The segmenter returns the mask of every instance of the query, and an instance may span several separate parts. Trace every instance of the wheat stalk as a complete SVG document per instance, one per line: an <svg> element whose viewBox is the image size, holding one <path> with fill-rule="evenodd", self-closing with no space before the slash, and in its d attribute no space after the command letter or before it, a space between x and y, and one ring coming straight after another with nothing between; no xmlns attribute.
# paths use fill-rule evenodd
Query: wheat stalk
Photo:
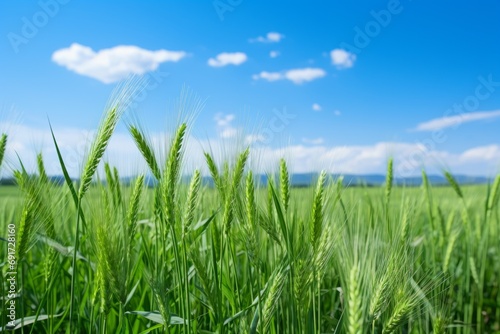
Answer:
<svg viewBox="0 0 500 334"><path fill-rule="evenodd" d="M164 273L160 273L159 278L153 277L149 274L146 274L146 278L151 287L152 292L157 305L159 309L159 312L163 320L164 328L166 330L168 330L171 315L169 309L168 290L165 282L165 278L163 277Z"/></svg>
<svg viewBox="0 0 500 334"><path fill-rule="evenodd" d="M107 314L109 310L109 306L111 302L111 294L110 281L114 274L112 271L108 257L108 249L110 240L107 237L107 232L101 224L97 229L96 234L96 241L97 265L97 274L98 282L97 287L99 292L100 300L100 312Z"/></svg>
<svg viewBox="0 0 500 334"><path fill-rule="evenodd" d="M194 246L190 253L190 258L201 282L203 288L204 294L205 294L212 309L214 310L218 308L218 300L217 295L214 288L214 280L210 275L204 262L206 262L205 259L202 259L198 250L194 250Z"/></svg>

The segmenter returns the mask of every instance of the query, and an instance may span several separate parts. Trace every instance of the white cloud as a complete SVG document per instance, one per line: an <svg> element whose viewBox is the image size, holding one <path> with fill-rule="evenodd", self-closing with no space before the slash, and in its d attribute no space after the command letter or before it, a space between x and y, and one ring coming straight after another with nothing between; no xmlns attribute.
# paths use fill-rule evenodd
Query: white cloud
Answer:
<svg viewBox="0 0 500 334"><path fill-rule="evenodd" d="M275 43L279 42L285 37L283 34L276 32L268 32L265 37L261 36L260 36L256 38L250 39L250 42L254 42L271 43Z"/></svg>
<svg viewBox="0 0 500 334"><path fill-rule="evenodd" d="M270 51L270 54L269 54L271 58L275 58L279 56L280 54L280 52L278 51Z"/></svg>
<svg viewBox="0 0 500 334"><path fill-rule="evenodd" d="M356 55L347 51L343 49L335 49L330 52L330 53L332 64L333 64L339 69L349 68L353 66L356 59Z"/></svg>
<svg viewBox="0 0 500 334"><path fill-rule="evenodd" d="M263 142L265 141L265 137L262 135L258 134L254 135L256 134L252 135L247 135L245 138L245 143L246 145L250 145L254 143L258 143Z"/></svg>
<svg viewBox="0 0 500 334"><path fill-rule="evenodd" d="M253 75L252 77L254 80L263 79L268 81L271 82L284 79L284 77L281 73L277 72L271 72L263 71L258 74Z"/></svg>
<svg viewBox="0 0 500 334"><path fill-rule="evenodd" d="M218 114L215 118L218 131L218 137L207 140L190 136L186 137L185 154L185 173L197 168L207 173L203 150L213 151L217 158L230 158L228 154L249 144L256 143L260 144L252 147L250 160L255 173L269 172L276 168L282 156L288 159L293 173L315 172L323 170L334 173L362 174L371 173L385 173L387 158L392 155L395 160L395 176L418 176L423 166L430 173L440 173L443 167L449 168L453 173L490 176L498 172L500 161L500 145L496 144L473 147L462 152L452 153L447 151L431 149L421 144L404 142L381 142L364 145L326 146L320 138L312 139L303 138L304 144L285 146L281 148L275 148L266 143L263 134L256 133L242 138L246 140L233 140L244 131L233 126L235 118L233 114ZM3 175L8 175L10 168L18 166L16 153L30 172L36 170L36 153L43 152L48 175L61 175L61 171L49 130L20 125L0 123L0 128L8 129L9 139L7 147L6 164L3 169ZM144 161L128 133L117 132L113 135L105 155L105 160L118 168L122 177L149 171ZM80 174L84 157L90 144L94 132L86 129L76 128L55 128L54 131L70 175L75 178ZM154 133L149 136L161 160L164 145L168 137L162 133ZM274 142L279 142L279 138L275 138Z"/></svg>
<svg viewBox="0 0 500 334"><path fill-rule="evenodd" d="M141 75L147 72L155 71L161 63L168 62L177 62L187 56L186 51L171 51L163 49L154 51L147 50L136 46L126 45L122 45L107 49L103 49L96 52L91 48L74 42L70 47L57 50L52 55L52 61L59 65L64 67L73 72L96 79L104 83L112 83L124 79L130 75Z"/></svg>
<svg viewBox="0 0 500 334"><path fill-rule="evenodd" d="M252 78L255 80L261 79L266 80L272 82L272 81L283 80L285 79L291 81L296 84L300 84L318 79L323 77L327 74L323 69L317 68L301 68L299 69L293 69L282 72L270 72L262 71L261 73L253 75Z"/></svg>
<svg viewBox="0 0 500 334"><path fill-rule="evenodd" d="M333 112L335 116L340 116L341 115L341 111L339 110L334 110L334 112Z"/></svg>
<svg viewBox="0 0 500 334"><path fill-rule="evenodd" d="M319 104L315 103L312 105L312 110L317 111L321 111L322 109L322 108Z"/></svg>
<svg viewBox="0 0 500 334"><path fill-rule="evenodd" d="M302 140L305 144L316 145L320 145L324 143L324 139L322 138L317 138L313 139L303 138Z"/></svg>
<svg viewBox="0 0 500 334"><path fill-rule="evenodd" d="M214 67L221 67L229 65L233 65L237 66L242 64L243 63L247 60L247 56L246 54L242 52L228 53L224 52L219 54L214 58L210 58L208 61L208 65Z"/></svg>
<svg viewBox="0 0 500 334"><path fill-rule="evenodd" d="M439 130L450 127L454 127L460 125L464 123L475 121L495 118L500 117L500 110L496 110L494 111L484 111L459 114L454 116L447 116L439 118L433 119L429 121L418 124L415 130L418 131L434 131Z"/></svg>
<svg viewBox="0 0 500 334"><path fill-rule="evenodd" d="M235 118L235 114L229 114L217 113L214 118L215 121L217 126L217 130L220 137L225 139L237 137L238 131L232 124Z"/></svg>
<svg viewBox="0 0 500 334"><path fill-rule="evenodd" d="M214 118L216 122L217 126L221 127L225 127L230 126L232 121L235 119L235 115L233 114L228 114L226 115L222 113L217 113Z"/></svg>
<svg viewBox="0 0 500 334"><path fill-rule="evenodd" d="M296 84L300 84L304 82L312 81L316 79L324 77L327 73L323 70L318 68L305 68L301 69L296 69L290 70L285 73L285 77Z"/></svg>
<svg viewBox="0 0 500 334"><path fill-rule="evenodd" d="M219 134L221 138L227 139L229 138L233 138L237 136L237 129L230 127L223 129Z"/></svg>

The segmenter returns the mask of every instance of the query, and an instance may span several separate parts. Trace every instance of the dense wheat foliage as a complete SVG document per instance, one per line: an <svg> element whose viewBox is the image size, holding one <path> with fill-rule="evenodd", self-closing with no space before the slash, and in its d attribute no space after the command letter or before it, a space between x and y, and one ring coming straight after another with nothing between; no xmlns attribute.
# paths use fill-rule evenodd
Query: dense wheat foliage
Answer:
<svg viewBox="0 0 500 334"><path fill-rule="evenodd" d="M431 187L424 172L422 187L408 188L393 186L393 160L389 160L386 186L378 188L345 187L338 181L321 172L312 188L292 188L287 164L283 159L264 185L249 168L250 150L245 148L231 160L219 162L212 154L206 153L206 165L197 168L210 171L211 183L197 170L185 179L183 165L187 125L181 124L171 139L163 162L138 127L130 126L130 132L151 171L125 185L116 169L106 164L100 177L95 175L118 117L117 109L110 109L106 114L85 161L80 183L73 182L66 173L66 183L53 184L45 173L43 157L38 155L38 172L15 171L17 186L0 186L0 234L3 238L0 257L7 264L7 233L9 224L15 224L17 273L16 318L19 331L34 333L288 333L491 333L499 332L500 310L499 276L500 272L500 176L489 186L460 186L450 173L445 173L450 187ZM0 310L0 325L8 324L8 308L4 304ZM8 145L7 136L0 138L0 162ZM0 293L5 302L9 283L3 279ZM65 170L64 157L60 155L61 167ZM3 275L11 270L3 266Z"/></svg>

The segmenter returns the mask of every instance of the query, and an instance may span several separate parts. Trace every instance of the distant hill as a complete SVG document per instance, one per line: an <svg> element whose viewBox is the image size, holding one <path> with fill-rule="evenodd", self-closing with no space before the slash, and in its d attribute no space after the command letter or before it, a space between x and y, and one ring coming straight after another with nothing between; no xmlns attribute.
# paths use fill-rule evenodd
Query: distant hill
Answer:
<svg viewBox="0 0 500 334"><path fill-rule="evenodd" d="M385 175L379 174L366 174L362 175L348 174L333 174L329 175L335 180L336 180L342 177L344 186L379 186L385 184ZM291 175L291 185L295 187L307 187L313 185L318 178L318 173L297 173ZM453 175L459 184L463 185L482 184L486 184L493 181L487 177L460 175ZM394 185L405 186L420 186L422 183L422 177L394 178ZM436 175L428 175L429 182L433 185L448 185L448 182L444 176ZM255 177L262 186L268 183L268 175L261 174ZM209 186L213 186L213 181L211 177L205 176L203 179L203 183ZM189 182L189 177L185 176L182 182ZM155 181L150 179L150 186L154 185ZM275 179L279 179L279 175L274 175Z"/></svg>
<svg viewBox="0 0 500 334"><path fill-rule="evenodd" d="M343 182L344 186L379 186L384 184L385 180L385 175L379 174L365 174L361 175L349 174L332 174L333 179L337 180L338 178L343 177ZM318 177L318 173L298 173L291 175L291 184L295 187L306 187L315 183ZM460 185L481 184L486 184L493 181L486 177L479 176L453 175ZM394 178L394 185L417 186L422 185L422 178L419 176L415 177ZM444 176L438 175L429 175L428 178L432 185L447 185L448 183ZM64 176L52 176L48 179L57 184L64 184ZM256 177L261 186L267 184L268 175L262 174ZM12 178L5 178L0 180L0 185L14 185L16 181ZM205 176L203 179L203 183L209 186L213 186L213 181L211 177ZM126 185L133 181L136 177L126 177L121 179ZM149 177L146 182L148 186L154 186L156 182L153 177ZM189 182L190 177L184 176L182 182ZM72 180L77 182L77 179Z"/></svg>
<svg viewBox="0 0 500 334"><path fill-rule="evenodd" d="M335 179L342 177L344 186L358 186L362 185L371 186L379 186L385 184L385 175L379 174L365 174L361 175L349 174L332 174L331 176ZM291 184L294 186L309 186L315 183L318 177L318 173L303 173L301 174L293 174L291 177ZM471 184L486 184L491 181L489 178L478 176L454 175L454 176L458 183L462 185ZM422 184L422 177L416 177L394 178L394 184L398 185L413 186L418 186ZM433 185L446 185L449 183L444 176L436 175L428 175L429 182ZM261 175L260 178L261 182L267 183L267 175Z"/></svg>

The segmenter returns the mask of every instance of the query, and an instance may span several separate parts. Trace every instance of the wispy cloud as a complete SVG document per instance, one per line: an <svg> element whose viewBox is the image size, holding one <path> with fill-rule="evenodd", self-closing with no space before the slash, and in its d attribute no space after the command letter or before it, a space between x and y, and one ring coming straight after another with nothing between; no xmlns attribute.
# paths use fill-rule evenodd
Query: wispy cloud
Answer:
<svg viewBox="0 0 500 334"><path fill-rule="evenodd" d="M306 143L304 144L316 145L320 145L324 143L324 139L322 138L309 139L307 138L302 138L302 142Z"/></svg>
<svg viewBox="0 0 500 334"><path fill-rule="evenodd" d="M439 118L433 119L429 121L418 124L414 130L417 131L435 131L469 122L481 120L491 119L500 117L500 110L493 111L485 111L466 113L461 114L453 116L447 116Z"/></svg>
<svg viewBox="0 0 500 334"><path fill-rule="evenodd" d="M238 52L230 53L225 52L219 54L214 58L210 58L208 61L208 65L214 67L221 67L229 65L233 65L237 66L247 61L247 56L246 54L242 52Z"/></svg>
<svg viewBox="0 0 500 334"><path fill-rule="evenodd" d="M161 63L168 62L177 62L187 56L186 51L171 51L163 49L154 51L143 49L137 46L127 45L122 45L107 49L96 51L89 47L74 42L70 47L57 50L52 54L52 59L55 63L81 75L87 76L108 84L124 79L132 74L142 75L147 72L155 71Z"/></svg>
<svg viewBox="0 0 500 334"><path fill-rule="evenodd" d="M269 32L265 35L267 36L260 36L256 38L253 38L248 41L252 42L271 43L276 43L281 41L285 36L283 34L276 32Z"/></svg>
<svg viewBox="0 0 500 334"><path fill-rule="evenodd" d="M334 65L339 69L343 69L350 68L353 66L356 59L356 55L347 51L343 49L335 49L330 52L330 54L331 60L333 65Z"/></svg>
<svg viewBox="0 0 500 334"><path fill-rule="evenodd" d="M312 106L312 110L317 111L321 111L322 109L322 108L318 103L314 103Z"/></svg>
<svg viewBox="0 0 500 334"><path fill-rule="evenodd" d="M258 74L253 75L252 78L256 80L262 79L271 82L281 80L287 80L291 81L295 84L300 84L318 79L326 76L326 72L322 69L318 68L301 68L299 69L292 69L282 72L271 72L263 71Z"/></svg>
<svg viewBox="0 0 500 334"><path fill-rule="evenodd" d="M478 147L470 149L464 152L460 156L460 160L466 162L471 162L486 161L484 162L493 161L500 161L500 145L488 145L486 146Z"/></svg>
<svg viewBox="0 0 500 334"><path fill-rule="evenodd" d="M270 54L269 54L271 58L277 58L280 54L280 52L278 51L270 51Z"/></svg>

